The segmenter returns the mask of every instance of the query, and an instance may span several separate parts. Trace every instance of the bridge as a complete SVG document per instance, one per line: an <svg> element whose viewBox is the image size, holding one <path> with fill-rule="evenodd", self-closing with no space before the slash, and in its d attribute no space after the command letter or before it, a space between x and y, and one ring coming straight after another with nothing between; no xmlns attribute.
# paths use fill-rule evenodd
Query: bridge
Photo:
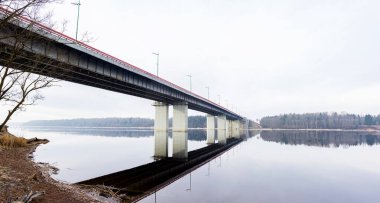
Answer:
<svg viewBox="0 0 380 203"><path fill-rule="evenodd" d="M173 106L173 157L187 159L188 155L187 145L188 133L188 109L199 111L207 114L207 140L209 144L215 143L215 131L217 131L218 143L226 143L226 139L230 137L239 136L241 129L246 128L248 124L242 116L194 93L176 85L166 80L81 42L39 23L33 21L20 15L1 25L0 32L0 65L38 74L45 75L50 77L85 85L157 101L153 105L155 109L155 157L167 157L168 155L169 106ZM17 54L17 58L10 60L14 51L14 45L17 40L14 33L24 33L28 38L23 41L23 47ZM0 6L0 20L11 13Z"/></svg>

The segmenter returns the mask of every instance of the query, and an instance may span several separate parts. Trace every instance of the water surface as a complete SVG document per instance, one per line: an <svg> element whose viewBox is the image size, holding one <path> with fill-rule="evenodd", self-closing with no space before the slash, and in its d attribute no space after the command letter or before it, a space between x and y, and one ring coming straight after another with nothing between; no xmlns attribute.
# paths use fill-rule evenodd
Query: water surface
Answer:
<svg viewBox="0 0 380 203"><path fill-rule="evenodd" d="M282 131L266 131L259 133L251 132L245 141L216 158L141 201L145 203L155 202L294 202L380 202L380 144L380 136L369 133L350 132ZM17 129L26 137L37 137L51 139L50 143L37 148L35 155L36 161L53 163L61 170L54 178L70 182L75 182L138 166L153 161L152 157L154 144L153 131L138 129L78 129L74 130L40 129ZM200 130L190 131L189 151L206 146L206 133ZM172 149L170 140L169 147L169 155Z"/></svg>
<svg viewBox="0 0 380 203"><path fill-rule="evenodd" d="M267 202L345 202L380 202L380 158L379 136L363 133L319 132L286 132L264 132L249 139L212 161L163 189L141 201L145 203L154 202Z"/></svg>
<svg viewBox="0 0 380 203"><path fill-rule="evenodd" d="M58 127L23 127L10 130L16 134L28 138L36 137L49 139L51 141L47 144L39 146L34 154L34 160L37 162L49 163L59 169L59 173L52 176L54 178L66 182L73 183L103 175L131 168L154 161L153 157L154 151L154 139L152 129L134 128L72 128L70 129ZM192 130L189 134L188 149L192 150L205 147L206 132L199 130ZM170 133L169 136L169 154L172 154L172 141Z"/></svg>

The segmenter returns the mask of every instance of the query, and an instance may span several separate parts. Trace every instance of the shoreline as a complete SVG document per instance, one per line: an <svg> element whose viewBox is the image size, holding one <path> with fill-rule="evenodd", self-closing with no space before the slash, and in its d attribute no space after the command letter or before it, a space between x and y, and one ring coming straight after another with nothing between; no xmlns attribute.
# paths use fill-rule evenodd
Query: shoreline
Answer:
<svg viewBox="0 0 380 203"><path fill-rule="evenodd" d="M12 148L0 146L0 202L11 202L23 199L26 195L34 193L41 193L42 195L35 198L32 202L37 202L46 203L51 202L74 203L101 202L94 191L85 190L77 186L61 182L54 180L51 176L55 169L46 163L36 163L33 159L33 153L40 143L29 144L25 147Z"/></svg>

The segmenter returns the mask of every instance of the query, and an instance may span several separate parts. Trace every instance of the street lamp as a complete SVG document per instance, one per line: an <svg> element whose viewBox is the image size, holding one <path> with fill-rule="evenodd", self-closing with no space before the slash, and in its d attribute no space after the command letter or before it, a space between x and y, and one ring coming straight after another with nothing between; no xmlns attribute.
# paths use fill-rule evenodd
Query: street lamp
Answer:
<svg viewBox="0 0 380 203"><path fill-rule="evenodd" d="M207 88L208 92L208 100L209 98L209 88L210 90L209 86L204 87Z"/></svg>
<svg viewBox="0 0 380 203"><path fill-rule="evenodd" d="M218 95L218 103L220 106L220 95L218 93L217 97Z"/></svg>
<svg viewBox="0 0 380 203"><path fill-rule="evenodd" d="M190 91L192 91L192 75L190 74L185 76L189 77L189 80L190 84L189 82L190 86Z"/></svg>
<svg viewBox="0 0 380 203"><path fill-rule="evenodd" d="M151 53L157 56L157 60L156 64L157 68L157 74L156 74L158 77L159 63L159 52L155 53L156 52Z"/></svg>
<svg viewBox="0 0 380 203"><path fill-rule="evenodd" d="M79 19L80 10L80 6L81 6L80 0L77 1L79 2L75 3L70 3L77 6L77 19L76 32L75 39L78 40L77 36L78 36Z"/></svg>

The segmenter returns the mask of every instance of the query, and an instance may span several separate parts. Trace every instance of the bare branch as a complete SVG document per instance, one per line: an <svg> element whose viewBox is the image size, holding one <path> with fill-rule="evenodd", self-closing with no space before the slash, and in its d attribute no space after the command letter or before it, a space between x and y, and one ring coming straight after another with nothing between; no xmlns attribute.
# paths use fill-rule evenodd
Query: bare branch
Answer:
<svg viewBox="0 0 380 203"><path fill-rule="evenodd" d="M45 5L55 2L61 2L56 0L0 0L0 26L4 32L9 34L3 34L0 38L0 42L7 42L0 47L0 53L2 56L0 60L0 105L9 108L0 122L0 130L9 121L15 112L25 110L27 106L34 105L37 101L44 99L39 90L53 86L58 80L45 75L53 75L48 71L53 71L48 67L57 62L47 57L35 54L31 55L26 53L25 50L31 49L31 43L35 40L42 38L29 30L35 29L35 23L43 23L51 28L54 24L51 20L52 12L45 13L41 12ZM23 25L24 29L20 29L19 25L20 21L14 20L20 17L31 19L30 23ZM64 23L63 30L66 27Z"/></svg>
<svg viewBox="0 0 380 203"><path fill-rule="evenodd" d="M91 36L91 33L90 33L86 31L86 32L83 33L79 41L83 42L84 43L90 43L96 41L94 37Z"/></svg>

